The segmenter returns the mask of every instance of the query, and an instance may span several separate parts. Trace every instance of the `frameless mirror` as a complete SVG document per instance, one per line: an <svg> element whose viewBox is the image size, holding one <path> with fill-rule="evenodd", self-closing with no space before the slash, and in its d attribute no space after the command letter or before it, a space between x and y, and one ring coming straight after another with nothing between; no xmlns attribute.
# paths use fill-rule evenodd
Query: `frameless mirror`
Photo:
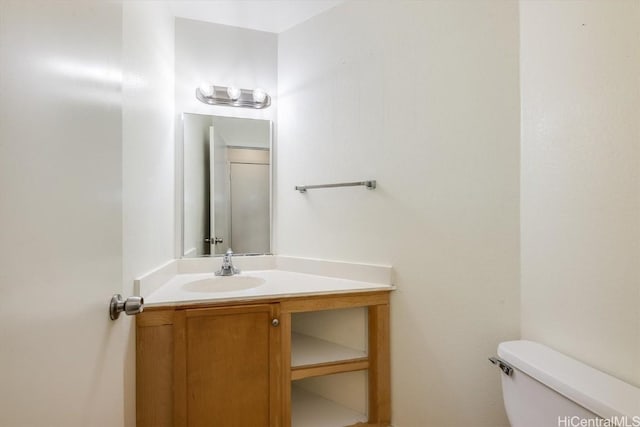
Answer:
<svg viewBox="0 0 640 427"><path fill-rule="evenodd" d="M185 113L183 117L183 226L182 251L183 257L214 256L224 254L229 247L237 254L270 254L271 232L271 121L265 120L247 119Z"/></svg>

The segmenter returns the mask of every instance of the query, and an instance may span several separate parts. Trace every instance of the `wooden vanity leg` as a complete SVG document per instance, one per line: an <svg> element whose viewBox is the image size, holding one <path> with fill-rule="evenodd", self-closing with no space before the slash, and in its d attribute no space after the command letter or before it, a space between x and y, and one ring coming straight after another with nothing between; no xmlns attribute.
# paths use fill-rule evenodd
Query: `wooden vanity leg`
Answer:
<svg viewBox="0 0 640 427"><path fill-rule="evenodd" d="M291 427L291 343L291 312L283 312L280 316L280 325L282 329L281 343L282 343L281 349L282 365L282 400L281 405L282 427Z"/></svg>
<svg viewBox="0 0 640 427"><path fill-rule="evenodd" d="M368 310L369 350L369 367L368 376L369 398L369 423L378 426L389 426L391 421L390 380L390 312L388 304L369 306Z"/></svg>

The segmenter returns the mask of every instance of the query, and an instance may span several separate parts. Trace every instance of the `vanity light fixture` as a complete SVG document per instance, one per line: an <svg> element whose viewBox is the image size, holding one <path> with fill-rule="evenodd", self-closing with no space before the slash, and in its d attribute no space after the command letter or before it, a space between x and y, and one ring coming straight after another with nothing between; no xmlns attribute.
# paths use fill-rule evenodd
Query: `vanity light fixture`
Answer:
<svg viewBox="0 0 640 427"><path fill-rule="evenodd" d="M234 101L236 101L240 98L241 94L241 89L234 87L228 87L227 90L227 94L230 99Z"/></svg>
<svg viewBox="0 0 640 427"><path fill-rule="evenodd" d="M265 108L271 105L271 98L264 90L259 88L254 90L231 87L209 85L203 84L196 89L196 98L202 102L211 105L223 105L236 107L253 108L260 109Z"/></svg>
<svg viewBox="0 0 640 427"><path fill-rule="evenodd" d="M263 103L267 96L267 92L262 89L258 88L253 90L253 100L258 103Z"/></svg>
<svg viewBox="0 0 640 427"><path fill-rule="evenodd" d="M201 84L199 87L200 92L205 96L209 97L213 95L214 93L214 87L208 84Z"/></svg>

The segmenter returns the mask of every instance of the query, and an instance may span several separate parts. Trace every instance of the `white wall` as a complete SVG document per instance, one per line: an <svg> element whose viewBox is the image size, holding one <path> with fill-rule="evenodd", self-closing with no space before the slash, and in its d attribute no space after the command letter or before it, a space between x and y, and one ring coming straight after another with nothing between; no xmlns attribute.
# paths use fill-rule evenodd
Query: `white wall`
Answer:
<svg viewBox="0 0 640 427"><path fill-rule="evenodd" d="M180 207L182 198L182 150L183 128L181 117L183 112L270 120L275 121L277 114L277 34L179 18L175 18L175 126L177 181L177 207L176 214L177 232L181 236L182 211ZM272 106L262 110L206 105L195 98L195 89L204 82L224 86L235 86L248 89L261 88L272 96ZM177 239L175 254L179 256L182 244Z"/></svg>
<svg viewBox="0 0 640 427"><path fill-rule="evenodd" d="M174 258L175 236L174 214L175 210L174 175L175 144L174 139L174 19L161 2L123 2L123 108L122 112L123 218L122 232L124 261L123 290L125 295L133 294L133 280ZM119 322L127 322L129 330L128 350L125 356L127 381L125 385L126 425L135 426L135 333L133 319L126 317Z"/></svg>
<svg viewBox="0 0 640 427"><path fill-rule="evenodd" d="M173 258L174 237L174 159L175 153L173 116L174 50L174 19L161 3L125 2L123 13L123 64L124 74L123 97L123 156L124 190L124 221L123 230L125 253L125 276L129 278L144 273Z"/></svg>
<svg viewBox="0 0 640 427"><path fill-rule="evenodd" d="M522 336L539 341L632 383L640 386L640 173L640 1L525 1L521 3L522 137Z"/></svg>
<svg viewBox="0 0 640 427"><path fill-rule="evenodd" d="M277 230L278 254L389 264L394 266L398 288L392 299L392 346L393 422L398 427L433 426L506 426L497 372L486 362L500 341L519 337L519 134L518 3L501 1L441 2L348 2L279 35ZM354 188L310 191L303 195L293 190L294 185L357 180L378 179L376 191Z"/></svg>
<svg viewBox="0 0 640 427"><path fill-rule="evenodd" d="M111 294L122 291L122 161L121 72L122 6L115 3L0 1L0 195L0 425L20 427L63 426L73 427L122 425L124 418L124 359L127 323L110 321L106 310Z"/></svg>
<svg viewBox="0 0 640 427"><path fill-rule="evenodd" d="M277 34L181 18L175 18L175 108L178 118L183 112L275 120L277 111L277 100L274 96L277 92ZM272 105L265 109L252 109L207 105L196 99L194 90L203 83L208 83L223 86L234 86L247 89L262 88L272 96Z"/></svg>

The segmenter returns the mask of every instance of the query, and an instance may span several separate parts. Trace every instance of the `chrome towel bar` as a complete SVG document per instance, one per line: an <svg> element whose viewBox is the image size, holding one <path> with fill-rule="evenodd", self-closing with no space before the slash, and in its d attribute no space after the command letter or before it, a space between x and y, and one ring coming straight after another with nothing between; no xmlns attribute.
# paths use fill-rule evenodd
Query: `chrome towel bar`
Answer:
<svg viewBox="0 0 640 427"><path fill-rule="evenodd" d="M300 193L305 193L309 189L329 188L344 187L361 186L365 186L366 188L371 190L376 188L376 180L366 180L368 181L351 182L328 184L313 185L295 186L295 190L300 191Z"/></svg>

